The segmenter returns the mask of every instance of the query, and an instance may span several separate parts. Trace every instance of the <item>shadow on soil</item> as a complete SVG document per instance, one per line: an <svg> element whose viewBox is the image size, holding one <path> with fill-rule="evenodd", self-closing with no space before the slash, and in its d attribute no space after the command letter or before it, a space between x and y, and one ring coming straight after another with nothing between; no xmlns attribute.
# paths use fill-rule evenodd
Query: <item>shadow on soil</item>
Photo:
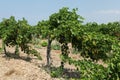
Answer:
<svg viewBox="0 0 120 80"><path fill-rule="evenodd" d="M63 75L68 78L71 78L80 79L80 72L76 71L78 70L70 69L64 69Z"/></svg>
<svg viewBox="0 0 120 80"><path fill-rule="evenodd" d="M47 66L45 66L41 67L45 69L45 71L46 71L52 76L50 77L58 78L62 77L63 78L68 79L68 80L72 78L73 79L80 79L80 72L74 69L70 69L64 68L66 69L62 69L59 67L50 67L50 68Z"/></svg>
<svg viewBox="0 0 120 80"><path fill-rule="evenodd" d="M4 55L2 56L8 60L13 59L11 58L24 60L30 62L32 60L29 56L25 57L26 56L20 56L14 53L7 52L7 55Z"/></svg>

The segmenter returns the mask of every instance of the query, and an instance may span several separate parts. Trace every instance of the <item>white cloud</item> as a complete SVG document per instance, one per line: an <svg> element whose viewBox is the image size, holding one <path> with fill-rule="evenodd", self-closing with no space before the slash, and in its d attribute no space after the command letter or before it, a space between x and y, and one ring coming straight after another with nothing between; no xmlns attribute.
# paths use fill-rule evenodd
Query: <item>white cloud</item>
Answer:
<svg viewBox="0 0 120 80"><path fill-rule="evenodd" d="M120 10L101 10L97 11L94 11L90 13L84 14L83 15L84 19L85 17L85 22L91 22L104 23L112 22L116 21L120 21Z"/></svg>
<svg viewBox="0 0 120 80"><path fill-rule="evenodd" d="M97 14L114 14L119 15L120 14L120 10L99 10L101 11L96 11Z"/></svg>

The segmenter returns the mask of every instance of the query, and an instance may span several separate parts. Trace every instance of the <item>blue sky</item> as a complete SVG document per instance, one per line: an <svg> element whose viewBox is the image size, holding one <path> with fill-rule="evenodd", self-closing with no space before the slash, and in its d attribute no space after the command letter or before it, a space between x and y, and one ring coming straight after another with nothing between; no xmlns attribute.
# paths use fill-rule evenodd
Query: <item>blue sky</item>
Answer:
<svg viewBox="0 0 120 80"><path fill-rule="evenodd" d="M17 20L18 19L22 19L20 18L25 17L28 21L29 23L33 25L37 24L37 22L41 20L45 20L49 18L50 15L56 12L58 12L59 9L63 7L69 7L70 9L74 8L78 8L78 14L84 17L85 19L84 23L85 22L93 22L104 23L116 21L120 21L120 0L0 0L0 20L1 22L2 18L9 18L11 16L15 16Z"/></svg>

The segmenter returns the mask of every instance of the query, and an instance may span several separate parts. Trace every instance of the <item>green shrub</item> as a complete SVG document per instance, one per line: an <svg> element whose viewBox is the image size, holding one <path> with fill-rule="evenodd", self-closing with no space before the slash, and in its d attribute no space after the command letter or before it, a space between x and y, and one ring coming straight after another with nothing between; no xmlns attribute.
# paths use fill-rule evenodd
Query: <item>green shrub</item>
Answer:
<svg viewBox="0 0 120 80"><path fill-rule="evenodd" d="M41 44L42 47L46 47L48 45L46 41L43 41Z"/></svg>
<svg viewBox="0 0 120 80"><path fill-rule="evenodd" d="M80 79L81 80L89 80L87 79L92 80L108 80L109 76L108 78L109 68L107 68L102 65L96 64L94 63L90 60L85 59L81 60L71 60L73 59L69 60L69 64L72 64L76 66L77 70L78 71L79 71L81 76Z"/></svg>
<svg viewBox="0 0 120 80"><path fill-rule="evenodd" d="M0 48L0 54L2 52L2 48Z"/></svg>

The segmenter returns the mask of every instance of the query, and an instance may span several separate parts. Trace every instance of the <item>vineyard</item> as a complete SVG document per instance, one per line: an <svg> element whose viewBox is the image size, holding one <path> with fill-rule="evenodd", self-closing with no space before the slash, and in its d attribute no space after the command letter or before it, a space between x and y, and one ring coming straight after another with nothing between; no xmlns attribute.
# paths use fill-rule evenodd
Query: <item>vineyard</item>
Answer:
<svg viewBox="0 0 120 80"><path fill-rule="evenodd" d="M12 16L8 19L3 19L0 23L0 38L1 40L0 55L5 57L7 59L15 58L20 59L27 61L31 60L34 57L38 59L36 60L41 62L43 61L46 63L43 65L40 64L42 63L38 63L42 66L38 66L37 68L41 68L47 72L44 73L48 73L52 78L50 79L53 80L56 78L62 80L60 79L71 80L120 80L120 22L112 22L100 24L96 23L97 22L84 23L84 18L76 13L78 9L74 9L70 10L66 7L64 7L57 12L50 15L48 20L44 20L40 21L34 26L30 25L24 17L22 20L16 20L14 16ZM12 47L13 51L12 53L9 52L7 48ZM45 53L43 57L43 53L40 49L44 49ZM25 59L20 55L27 55L23 57L27 57ZM40 79L36 78L39 80L48 80L46 79ZM59 59L58 63L57 59ZM36 72L40 73L39 71ZM55 52L52 51L54 50ZM29 66L28 67L30 70Z"/></svg>

